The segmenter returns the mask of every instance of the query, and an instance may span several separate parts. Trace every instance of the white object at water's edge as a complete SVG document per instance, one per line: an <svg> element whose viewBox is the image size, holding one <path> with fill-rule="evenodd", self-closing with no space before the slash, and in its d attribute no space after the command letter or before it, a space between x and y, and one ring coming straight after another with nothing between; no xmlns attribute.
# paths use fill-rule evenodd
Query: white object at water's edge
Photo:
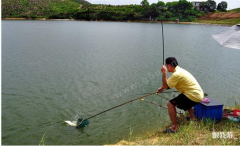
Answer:
<svg viewBox="0 0 240 146"><path fill-rule="evenodd" d="M76 121L66 121L64 122L71 126L76 126Z"/></svg>

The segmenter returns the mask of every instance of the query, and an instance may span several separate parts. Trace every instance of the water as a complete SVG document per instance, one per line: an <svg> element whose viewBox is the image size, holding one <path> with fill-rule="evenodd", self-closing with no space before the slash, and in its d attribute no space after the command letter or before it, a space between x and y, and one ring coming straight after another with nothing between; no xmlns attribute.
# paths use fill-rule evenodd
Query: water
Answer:
<svg viewBox="0 0 240 146"><path fill-rule="evenodd" d="M38 145L45 133L45 144L63 144L67 145L86 144L113 144L123 139L128 140L131 129L134 136L148 137L155 132L161 130L163 125L170 122L166 110L142 101L136 101L100 115L90 120L90 126L78 130L64 124L64 120L75 120L79 118L86 118L109 108L140 96L135 94L155 91L161 84L161 75L159 71L162 64L161 24L109 22L50 21L2 21L2 144L21 145ZM165 57L174 56L178 59L180 66L191 72L196 78L206 93L228 106L233 106L235 102L239 104L240 82L240 50L222 47L210 36L228 27L219 26L164 24L165 48ZM166 105L166 101L154 95L145 99ZM169 93L163 95L171 99L175 94Z"/></svg>

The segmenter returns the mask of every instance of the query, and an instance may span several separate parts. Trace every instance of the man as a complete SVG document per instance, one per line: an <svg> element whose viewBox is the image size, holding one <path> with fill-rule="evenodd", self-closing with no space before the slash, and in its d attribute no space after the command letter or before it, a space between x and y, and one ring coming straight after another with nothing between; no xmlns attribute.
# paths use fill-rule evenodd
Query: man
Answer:
<svg viewBox="0 0 240 146"><path fill-rule="evenodd" d="M163 90L172 88L176 88L180 94L175 98L169 100L168 105L168 111L172 124L172 126L168 128L163 131L165 133L173 133L178 131L178 124L176 118L176 108L174 107L178 107L178 108L189 112L189 115L190 119L194 120L195 118L194 116L192 107L199 103L203 99L204 95L203 91L200 86L196 79L187 71L178 66L178 64L177 60L173 57L170 57L165 60L165 66L163 65L161 69L162 75L162 86L158 89L158 93L161 93ZM172 73L172 74L167 80L167 71Z"/></svg>

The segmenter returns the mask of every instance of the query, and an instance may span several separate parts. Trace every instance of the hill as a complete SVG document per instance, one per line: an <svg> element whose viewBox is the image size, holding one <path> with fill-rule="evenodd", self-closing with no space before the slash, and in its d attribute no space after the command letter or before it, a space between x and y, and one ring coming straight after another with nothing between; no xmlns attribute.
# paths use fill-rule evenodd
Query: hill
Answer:
<svg viewBox="0 0 240 146"><path fill-rule="evenodd" d="M226 19L239 18L240 20L240 12L221 12L217 13L210 13L201 18L201 19L208 20L222 20Z"/></svg>
<svg viewBox="0 0 240 146"><path fill-rule="evenodd" d="M65 18L70 18L73 12L77 10L78 10L81 5L86 5L90 4L90 3L84 0L2 0L2 18L20 18L18 17L25 18L60 18L58 19Z"/></svg>
<svg viewBox="0 0 240 146"><path fill-rule="evenodd" d="M240 24L240 12L235 11L232 11L228 12L222 12L212 13L208 13L200 18L199 18L194 22L205 23L216 24L227 25L231 25Z"/></svg>
<svg viewBox="0 0 240 146"><path fill-rule="evenodd" d="M236 9L229 10L229 12L240 12L240 8L236 8Z"/></svg>

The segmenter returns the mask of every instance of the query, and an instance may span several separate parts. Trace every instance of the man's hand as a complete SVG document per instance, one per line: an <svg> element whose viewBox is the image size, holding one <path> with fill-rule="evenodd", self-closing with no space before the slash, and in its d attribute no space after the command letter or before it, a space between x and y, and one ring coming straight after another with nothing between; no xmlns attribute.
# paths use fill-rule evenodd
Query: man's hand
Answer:
<svg viewBox="0 0 240 146"><path fill-rule="evenodd" d="M162 93L164 89L162 85L161 87L158 88L158 93Z"/></svg>
<svg viewBox="0 0 240 146"><path fill-rule="evenodd" d="M165 65L163 65L161 69L161 71L164 75L165 74L167 73L167 69Z"/></svg>

